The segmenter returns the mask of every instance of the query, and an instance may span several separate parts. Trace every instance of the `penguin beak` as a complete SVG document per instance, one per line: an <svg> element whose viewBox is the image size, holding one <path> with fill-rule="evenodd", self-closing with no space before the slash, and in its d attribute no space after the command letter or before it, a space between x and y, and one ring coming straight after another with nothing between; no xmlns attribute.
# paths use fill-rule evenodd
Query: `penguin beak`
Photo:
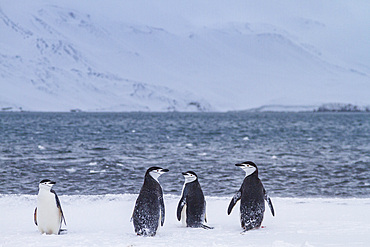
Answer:
<svg viewBox="0 0 370 247"><path fill-rule="evenodd" d="M55 185L57 183L53 181L48 182L53 185Z"/></svg>
<svg viewBox="0 0 370 247"><path fill-rule="evenodd" d="M182 176L183 175L185 176L189 174L185 172L182 172Z"/></svg>
<svg viewBox="0 0 370 247"><path fill-rule="evenodd" d="M169 172L169 170L167 169L162 169L161 172Z"/></svg>
<svg viewBox="0 0 370 247"><path fill-rule="evenodd" d="M241 164L235 164L235 166L236 166L240 167L245 165Z"/></svg>

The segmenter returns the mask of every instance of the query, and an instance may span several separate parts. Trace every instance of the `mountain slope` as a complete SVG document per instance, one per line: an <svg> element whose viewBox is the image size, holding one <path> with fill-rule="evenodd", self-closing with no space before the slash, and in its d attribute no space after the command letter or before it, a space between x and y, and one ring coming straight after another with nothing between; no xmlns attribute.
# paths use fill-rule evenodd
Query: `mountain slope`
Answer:
<svg viewBox="0 0 370 247"><path fill-rule="evenodd" d="M234 1L227 3L216 3L212 1L192 1L184 3L169 1L148 2L144 1L62 1L1 1L0 7L0 107L21 107L25 110L64 111L77 108L88 111L185 111L238 110L270 104L301 105L314 105L330 102L349 102L357 104L370 104L370 49L367 43L370 38L368 26L370 19L367 15L370 5L361 1L346 2L338 1L335 6L317 1L305 1L301 4L286 0L279 4L270 2Z"/></svg>

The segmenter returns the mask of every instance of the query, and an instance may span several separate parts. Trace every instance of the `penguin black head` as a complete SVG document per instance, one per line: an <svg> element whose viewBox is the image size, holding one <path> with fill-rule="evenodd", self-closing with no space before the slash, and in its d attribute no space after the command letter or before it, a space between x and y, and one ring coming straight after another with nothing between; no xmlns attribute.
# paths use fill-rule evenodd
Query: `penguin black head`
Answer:
<svg viewBox="0 0 370 247"><path fill-rule="evenodd" d="M159 167L150 167L146 172L145 176L148 176L149 175L156 180L158 180L159 176L169 171L168 169L164 169Z"/></svg>
<svg viewBox="0 0 370 247"><path fill-rule="evenodd" d="M246 177L254 173L257 173L258 175L258 170L257 165L250 161L247 161L239 164L235 164L235 166L237 166L244 170L246 173Z"/></svg>
<svg viewBox="0 0 370 247"><path fill-rule="evenodd" d="M184 172L182 173L185 179L185 184L188 183L192 182L196 180L197 180L197 174L196 176L195 172L191 171L186 171L188 172Z"/></svg>
<svg viewBox="0 0 370 247"><path fill-rule="evenodd" d="M42 179L44 180L40 181L39 186L40 189L46 189L50 190L53 185L57 183L48 179Z"/></svg>

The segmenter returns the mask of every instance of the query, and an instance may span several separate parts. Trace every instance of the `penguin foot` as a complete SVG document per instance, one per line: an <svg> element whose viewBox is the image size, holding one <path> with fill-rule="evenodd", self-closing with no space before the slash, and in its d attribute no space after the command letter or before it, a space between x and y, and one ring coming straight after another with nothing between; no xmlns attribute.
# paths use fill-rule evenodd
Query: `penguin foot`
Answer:
<svg viewBox="0 0 370 247"><path fill-rule="evenodd" d="M212 227L202 224L200 227L207 230L212 229L214 229L214 227Z"/></svg>
<svg viewBox="0 0 370 247"><path fill-rule="evenodd" d="M137 232L137 234L136 232L137 236L149 237L153 237L157 234L153 232L147 233L149 232Z"/></svg>
<svg viewBox="0 0 370 247"><path fill-rule="evenodd" d="M62 235L67 234L67 229L60 229L58 235Z"/></svg>
<svg viewBox="0 0 370 247"><path fill-rule="evenodd" d="M189 225L186 227L195 228L199 228L208 229L206 230L210 229L214 229L214 227L211 227L200 223L198 224L193 225Z"/></svg>
<svg viewBox="0 0 370 247"><path fill-rule="evenodd" d="M242 230L241 234L247 233L245 232L252 230L256 230L260 228L266 228L263 226L257 226L253 227L249 226L249 227L244 226L243 228L243 232Z"/></svg>

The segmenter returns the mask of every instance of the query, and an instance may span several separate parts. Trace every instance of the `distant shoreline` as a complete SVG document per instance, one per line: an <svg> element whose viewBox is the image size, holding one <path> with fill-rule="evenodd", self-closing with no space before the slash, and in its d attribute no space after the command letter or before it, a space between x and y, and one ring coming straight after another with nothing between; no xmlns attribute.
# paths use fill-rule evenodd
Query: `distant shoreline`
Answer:
<svg viewBox="0 0 370 247"><path fill-rule="evenodd" d="M352 104L334 103L329 103L327 104L323 104L319 106L289 105L266 105L255 108L248 109L244 110L216 111L194 111L192 113L216 113L239 112L293 112L335 112L358 113L370 113L370 106L360 106ZM9 107L0 107L0 112L29 112L62 113L120 113L131 113L135 112L146 113L171 113L175 112L184 113L191 113L192 111L104 111L94 110L85 111L78 108L72 109L65 111L51 111L29 110L23 110L23 108Z"/></svg>

